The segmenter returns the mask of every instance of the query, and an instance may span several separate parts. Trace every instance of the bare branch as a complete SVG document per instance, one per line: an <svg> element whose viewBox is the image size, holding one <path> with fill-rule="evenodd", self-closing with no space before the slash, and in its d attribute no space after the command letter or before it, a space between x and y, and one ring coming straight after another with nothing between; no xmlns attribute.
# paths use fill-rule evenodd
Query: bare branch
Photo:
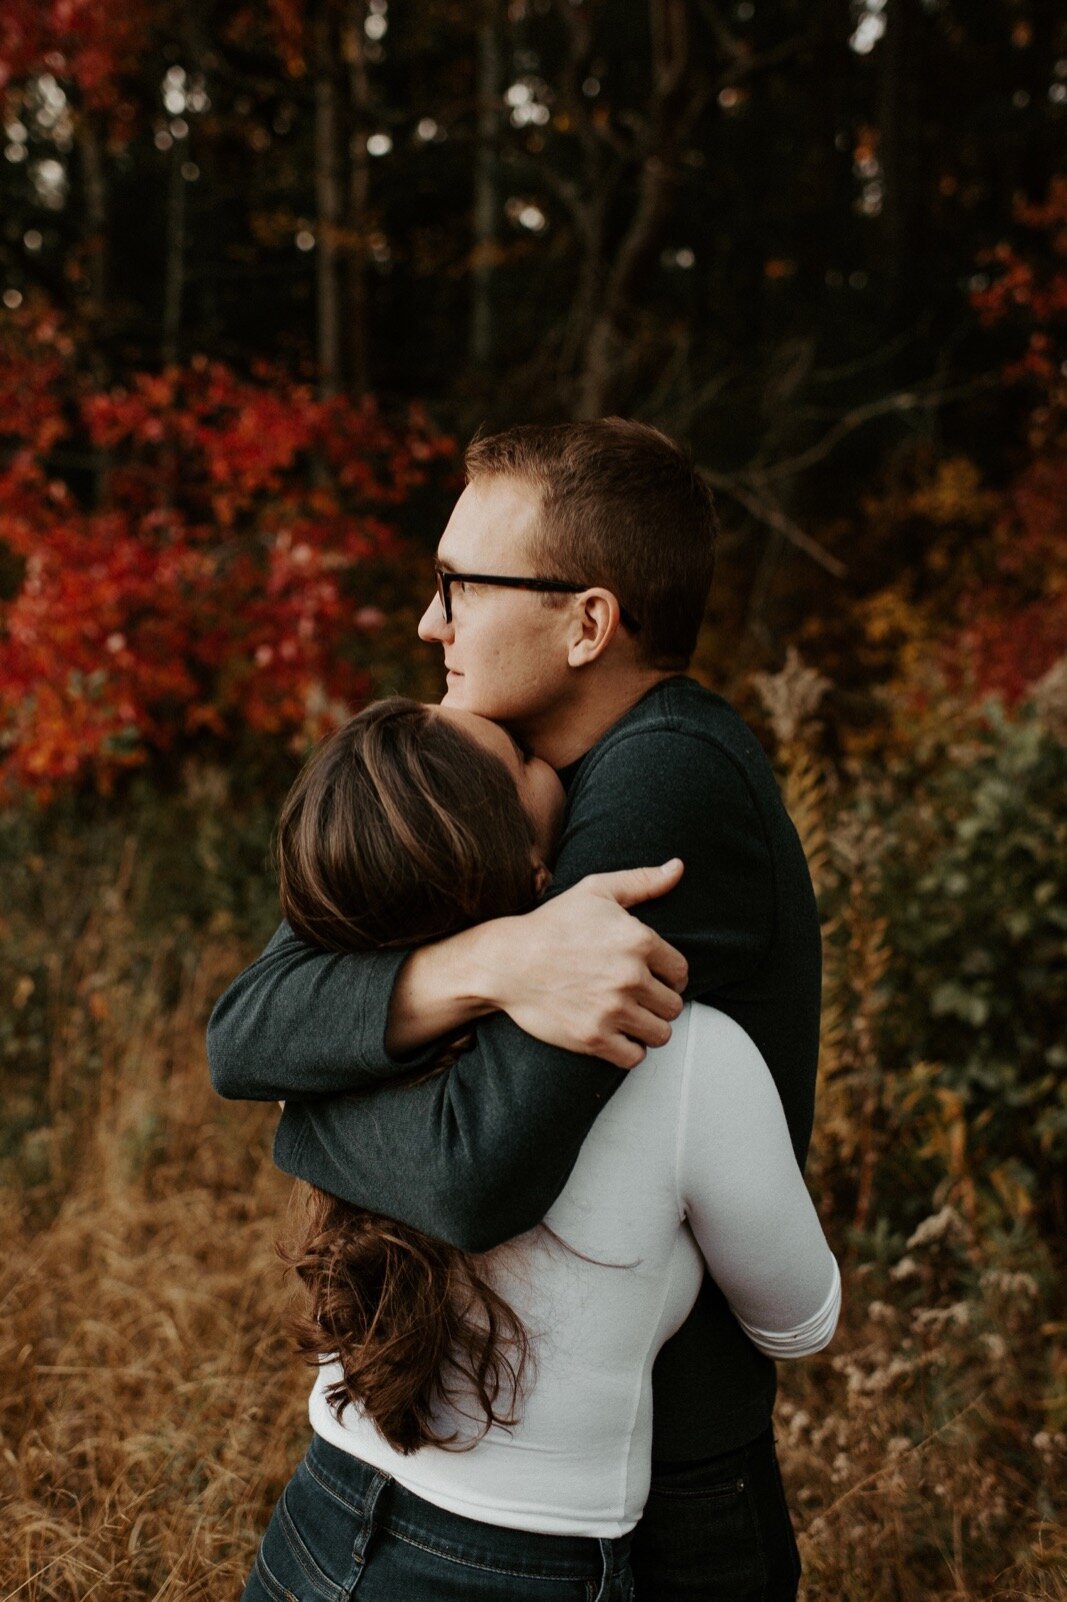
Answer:
<svg viewBox="0 0 1067 1602"><path fill-rule="evenodd" d="M659 412L669 393L666 377L657 389L654 403L651 399L642 410L642 415L652 419L659 417L665 432L676 435L686 433L694 421L728 386L738 374L739 369L732 367L722 370L704 384L692 395L664 416ZM677 357L669 366L667 372L672 381L679 365L678 356L683 360L689 355L689 338L678 344Z"/></svg>
<svg viewBox="0 0 1067 1602"><path fill-rule="evenodd" d="M712 487L739 503L758 521L769 527L807 555L835 577L840 578L846 575L847 567L808 534L779 508L760 496L753 487L742 478L723 474L701 467L700 473Z"/></svg>
<svg viewBox="0 0 1067 1602"><path fill-rule="evenodd" d="M913 411L935 409L950 400L961 398L998 384L1000 380L996 373L990 373L965 384L924 394L916 391L903 391L856 408L846 414L819 440L802 452L764 467L750 470L748 475L754 483L765 484L794 476L827 457L839 443L864 424L877 418L895 413L905 414Z"/></svg>
<svg viewBox="0 0 1067 1602"><path fill-rule="evenodd" d="M621 160L633 159L635 142L623 138L608 115L598 114L582 91L581 86L590 73L595 46L591 6L575 6L568 0L557 0L555 10L567 34L568 48L560 73L558 98L584 151L588 165L596 170L605 147Z"/></svg>
<svg viewBox="0 0 1067 1602"><path fill-rule="evenodd" d="M798 35L758 54L730 28L719 6L712 0L702 0L699 9L714 34L719 49L730 63L717 82L716 90L735 84L747 77L789 59L799 51L804 41L804 36Z"/></svg>
<svg viewBox="0 0 1067 1602"><path fill-rule="evenodd" d="M672 352L661 373L656 388L638 408L633 415L646 420L662 417L663 409L674 385L689 359L691 348L690 330L684 329L673 344Z"/></svg>
<svg viewBox="0 0 1067 1602"><path fill-rule="evenodd" d="M550 189L563 204L580 228L587 203L581 187L555 170L550 162L541 157L536 157L522 150L506 146L501 153L501 161L503 165L523 174Z"/></svg>
<svg viewBox="0 0 1067 1602"><path fill-rule="evenodd" d="M740 59L747 53L746 46L736 34L730 29L720 8L713 0L702 0L700 11L708 23L723 54L735 59Z"/></svg>
<svg viewBox="0 0 1067 1602"><path fill-rule="evenodd" d="M798 53L804 41L802 36L797 36L758 54L749 55L738 59L722 73L715 85L716 92L725 87L734 85L766 69L783 63Z"/></svg>
<svg viewBox="0 0 1067 1602"><path fill-rule="evenodd" d="M902 332L876 348L851 361L834 366L813 369L809 377L812 384L831 384L857 376L883 364L902 352L913 342L929 332L930 318L924 317L917 325Z"/></svg>

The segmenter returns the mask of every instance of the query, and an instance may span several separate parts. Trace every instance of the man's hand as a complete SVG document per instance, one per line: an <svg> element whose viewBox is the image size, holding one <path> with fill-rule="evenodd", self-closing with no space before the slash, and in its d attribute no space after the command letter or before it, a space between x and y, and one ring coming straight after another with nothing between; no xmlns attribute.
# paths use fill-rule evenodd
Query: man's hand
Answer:
<svg viewBox="0 0 1067 1602"><path fill-rule="evenodd" d="M546 1042L629 1069L643 1061L648 1047L664 1045L671 1037L670 1021L678 1017L689 970L683 956L652 930L624 910L675 888L685 869L678 858L664 866L593 875L528 914L483 926L483 959L493 976L487 988L497 1009L504 1011L526 1032Z"/></svg>
<svg viewBox="0 0 1067 1602"><path fill-rule="evenodd" d="M526 1032L547 1043L600 1058L620 1068L632 1068L643 1060L648 1046L660 1046L670 1039L670 1021L680 1014L688 969L682 955L624 909L672 890L682 877L683 863L676 858L662 867L591 875L534 911L485 923L411 953L398 974L390 1003L385 1045L394 1058L404 1057L492 1012L504 1011Z"/></svg>

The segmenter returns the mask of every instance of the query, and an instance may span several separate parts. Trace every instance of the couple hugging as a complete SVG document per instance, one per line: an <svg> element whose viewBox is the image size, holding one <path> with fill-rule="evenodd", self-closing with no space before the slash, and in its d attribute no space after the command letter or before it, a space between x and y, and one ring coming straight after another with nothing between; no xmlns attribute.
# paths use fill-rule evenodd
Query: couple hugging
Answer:
<svg viewBox="0 0 1067 1602"><path fill-rule="evenodd" d="M686 676L712 576L715 520L710 494L678 446L646 425L611 419L483 436L466 453L467 483L438 546L437 591L419 624L420 638L443 646L448 690L439 708L396 698L372 705L319 747L288 796L278 832L283 924L257 962L220 999L208 1030L214 1085L226 1097L285 1100L274 1153L281 1168L312 1185L305 1237L292 1258L309 1294L297 1341L317 1370L310 1401L313 1442L275 1509L244 1593L245 1602L533 1602L751 1602L795 1597L800 1567L773 1446L774 1360L820 1350L836 1328L841 1280L800 1175L812 1125L819 1023L821 935L805 857L758 742L730 706Z"/></svg>

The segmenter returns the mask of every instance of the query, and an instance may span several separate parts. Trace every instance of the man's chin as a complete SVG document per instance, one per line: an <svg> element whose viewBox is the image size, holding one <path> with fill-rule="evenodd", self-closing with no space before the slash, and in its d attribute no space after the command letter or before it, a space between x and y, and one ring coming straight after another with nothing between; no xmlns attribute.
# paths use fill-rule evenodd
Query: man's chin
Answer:
<svg viewBox="0 0 1067 1602"><path fill-rule="evenodd" d="M447 678L445 691L439 704L454 710L459 710L499 722L507 722L507 713L494 701L483 702L476 691L469 684L465 675L453 674Z"/></svg>

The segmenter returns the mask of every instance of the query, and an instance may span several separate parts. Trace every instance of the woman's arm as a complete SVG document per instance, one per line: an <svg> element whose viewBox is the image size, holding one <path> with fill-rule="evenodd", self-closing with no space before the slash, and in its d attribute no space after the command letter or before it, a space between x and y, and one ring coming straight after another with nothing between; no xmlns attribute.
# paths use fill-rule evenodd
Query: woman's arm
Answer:
<svg viewBox="0 0 1067 1602"><path fill-rule="evenodd" d="M841 1292L839 1272L796 1162L781 1102L765 1061L745 1031L723 1013L696 1004L691 1018L682 1095L678 1165L678 1198L713 1276L745 1331L760 1350L777 1359L807 1355L827 1345L836 1328Z"/></svg>

